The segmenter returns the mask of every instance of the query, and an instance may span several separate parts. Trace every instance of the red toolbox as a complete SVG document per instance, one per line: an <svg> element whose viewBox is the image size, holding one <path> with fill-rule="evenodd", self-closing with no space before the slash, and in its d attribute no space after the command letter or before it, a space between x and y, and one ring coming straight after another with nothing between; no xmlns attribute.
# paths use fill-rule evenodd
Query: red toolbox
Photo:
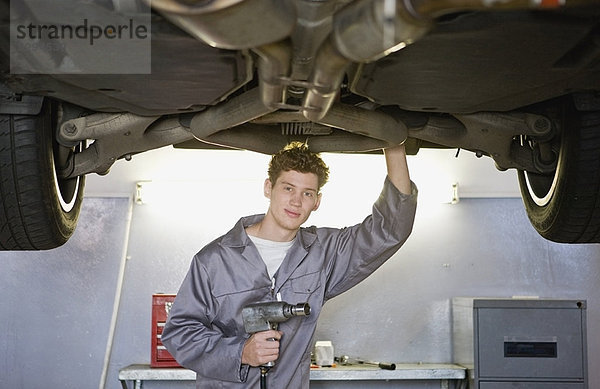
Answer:
<svg viewBox="0 0 600 389"><path fill-rule="evenodd" d="M162 332L172 305L176 295L174 294L154 294L152 297L152 323L151 346L151 361L150 366L154 368L157 367L181 367L175 360L173 356L166 350L161 341Z"/></svg>

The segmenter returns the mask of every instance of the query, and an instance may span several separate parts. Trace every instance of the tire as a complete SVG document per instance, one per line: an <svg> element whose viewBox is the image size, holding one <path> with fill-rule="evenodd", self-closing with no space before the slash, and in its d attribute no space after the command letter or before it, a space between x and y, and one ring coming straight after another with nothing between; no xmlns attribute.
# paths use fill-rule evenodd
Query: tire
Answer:
<svg viewBox="0 0 600 389"><path fill-rule="evenodd" d="M556 120L561 133L560 138L556 170L551 175L544 175L518 171L519 184L526 211L530 222L540 235L549 240L561 243L600 243L600 111L581 112L576 110L572 102L565 102L561 104Z"/></svg>
<svg viewBox="0 0 600 389"><path fill-rule="evenodd" d="M46 100L39 115L0 115L0 194L2 202L0 206L0 250L46 250L61 246L71 237L75 229L82 204L85 176L69 179L57 179L56 166L61 166L71 153L77 150L59 146L54 140L53 132L56 126L56 106Z"/></svg>

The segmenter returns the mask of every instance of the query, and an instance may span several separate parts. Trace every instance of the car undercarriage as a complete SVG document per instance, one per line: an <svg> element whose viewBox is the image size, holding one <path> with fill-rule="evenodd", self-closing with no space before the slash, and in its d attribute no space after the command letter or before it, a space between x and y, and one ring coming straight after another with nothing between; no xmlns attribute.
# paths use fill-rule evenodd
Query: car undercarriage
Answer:
<svg viewBox="0 0 600 389"><path fill-rule="evenodd" d="M23 0L2 18L2 72L0 76L0 112L2 200L0 247L6 250L49 249L65 243L75 227L87 173L108 174L115 161L167 145L181 148L242 149L271 154L293 140L305 141L315 152L371 153L404 142L409 154L417 155L420 148L458 148L493 159L499 170L517 169L526 211L534 227L544 237L555 242L600 243L600 1L350 0L152 0L151 7L140 1L97 0L88 5L90 13L102 11L125 23L133 15L147 13L151 21L151 71L146 74L89 74L77 52L57 50L49 57L30 52L9 37L16 17L48 27L48 14L36 13L35 0ZM70 70L49 73L16 71L10 55L16 50L32 67L43 68L44 62L73 64ZM25 147L36 151L20 154L14 150ZM20 166L35 165L23 173ZM106 52L106 62L116 60Z"/></svg>

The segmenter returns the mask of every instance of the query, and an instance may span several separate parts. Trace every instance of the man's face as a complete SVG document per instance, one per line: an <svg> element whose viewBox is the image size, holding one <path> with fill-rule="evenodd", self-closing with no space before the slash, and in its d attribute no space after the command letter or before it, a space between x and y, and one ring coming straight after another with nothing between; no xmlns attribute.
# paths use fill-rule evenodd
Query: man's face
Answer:
<svg viewBox="0 0 600 389"><path fill-rule="evenodd" d="M321 195L318 192L318 178L316 174L312 173L302 173L295 171L284 171L279 176L274 184L267 179L264 186L265 196L270 199L270 204L269 211L279 228L294 232L307 220L311 213L319 207Z"/></svg>

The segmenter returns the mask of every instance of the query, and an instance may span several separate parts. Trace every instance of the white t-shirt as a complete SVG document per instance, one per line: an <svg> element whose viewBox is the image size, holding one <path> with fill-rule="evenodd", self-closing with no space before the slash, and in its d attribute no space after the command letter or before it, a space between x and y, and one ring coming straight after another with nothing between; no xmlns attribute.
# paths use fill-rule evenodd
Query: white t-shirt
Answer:
<svg viewBox="0 0 600 389"><path fill-rule="evenodd" d="M295 242L296 238L288 242L280 242L268 240L249 235L250 238L257 248L266 266L270 278L271 280L283 261L288 251Z"/></svg>

